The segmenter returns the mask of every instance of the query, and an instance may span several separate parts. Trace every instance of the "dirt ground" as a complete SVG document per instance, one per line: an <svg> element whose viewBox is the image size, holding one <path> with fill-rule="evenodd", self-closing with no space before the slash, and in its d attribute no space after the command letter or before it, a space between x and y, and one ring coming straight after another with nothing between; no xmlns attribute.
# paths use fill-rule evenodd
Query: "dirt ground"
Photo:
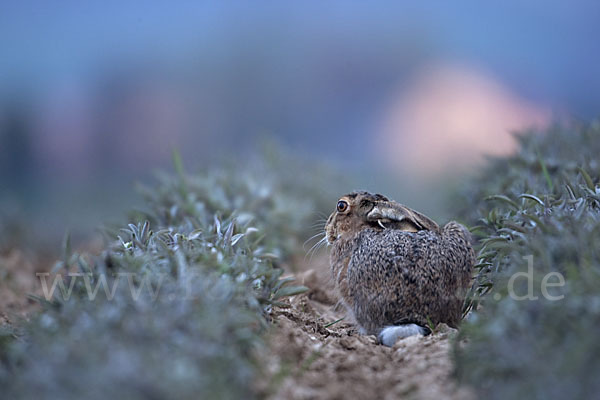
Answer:
<svg viewBox="0 0 600 400"><path fill-rule="evenodd" d="M41 286L37 280L36 273L46 271L50 269L51 263L44 261L40 258L19 249L13 249L3 254L0 254L0 327L4 324L16 322L17 319L24 318L32 311L38 307L39 303L27 295L30 294L42 296Z"/></svg>
<svg viewBox="0 0 600 400"><path fill-rule="evenodd" d="M392 348L377 344L375 336L360 336L351 322L346 320L343 308L338 304L330 277L327 258L323 257L310 263L311 269L297 273L298 280L310 288L310 292L289 298L289 308L276 310L273 314L274 328L267 342L270 348L269 354L263 356L267 374L259 390L271 399L469 399L475 396L466 388L457 386L452 377L452 363L450 357L450 340L456 331L443 325L427 337L417 336L402 339Z"/></svg>

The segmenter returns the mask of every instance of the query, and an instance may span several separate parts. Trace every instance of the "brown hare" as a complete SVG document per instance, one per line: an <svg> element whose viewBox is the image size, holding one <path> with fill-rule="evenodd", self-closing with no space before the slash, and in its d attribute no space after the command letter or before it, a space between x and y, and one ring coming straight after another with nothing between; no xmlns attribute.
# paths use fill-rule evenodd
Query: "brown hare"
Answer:
<svg viewBox="0 0 600 400"><path fill-rule="evenodd" d="M460 320L465 294L471 283L471 272L475 259L468 230L457 222L450 222L441 228L432 220L424 215L378 194L363 192L354 192L340 198L325 227L327 242L331 246L330 261L334 281L343 303L358 325L361 333L377 335L379 342L391 347L398 339L417 334L427 335L430 331L428 327L443 323L456 328Z"/></svg>

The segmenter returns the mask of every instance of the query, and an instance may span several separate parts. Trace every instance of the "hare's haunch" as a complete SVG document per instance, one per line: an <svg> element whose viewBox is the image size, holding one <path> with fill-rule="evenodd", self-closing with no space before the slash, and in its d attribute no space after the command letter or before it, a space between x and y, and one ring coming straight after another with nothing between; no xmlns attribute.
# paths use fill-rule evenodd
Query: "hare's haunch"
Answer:
<svg viewBox="0 0 600 400"><path fill-rule="evenodd" d="M326 225L327 242L331 245L330 262L334 279L343 303L354 318L362 333L377 335L382 344L392 346L399 338L417 334L428 334L430 324L444 323L456 328L460 320L464 296L471 283L471 272L475 259L467 229L456 222L451 222L440 228L434 221L422 214L380 195L366 192L354 192L340 198Z"/></svg>

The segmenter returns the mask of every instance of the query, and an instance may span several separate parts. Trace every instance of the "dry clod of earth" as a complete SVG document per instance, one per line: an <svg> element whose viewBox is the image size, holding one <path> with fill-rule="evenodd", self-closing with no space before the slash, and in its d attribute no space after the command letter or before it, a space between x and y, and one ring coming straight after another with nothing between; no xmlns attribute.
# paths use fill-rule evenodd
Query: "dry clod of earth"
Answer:
<svg viewBox="0 0 600 400"><path fill-rule="evenodd" d="M13 249L4 254L0 254L0 327L4 324L14 323L19 319L24 318L31 312L36 309L38 305L37 301L27 296L29 294L42 296L43 294L36 272L42 272L49 269L49 265L26 253L17 249Z"/></svg>
<svg viewBox="0 0 600 400"><path fill-rule="evenodd" d="M270 399L389 399L406 398L429 399L471 399L474 395L466 388L458 387L452 376L452 363L450 357L450 338L455 334L454 330L443 325L427 337L415 336L403 339L390 348L378 344L375 337L359 335L351 321L345 320L345 310L337 304L326 260L320 259L316 268L299 274L299 281L311 290L306 293L288 299L289 308L275 310L272 315L273 327L271 335L268 339L269 349L268 354L262 355L263 362L267 367L266 376L262 379L258 389Z"/></svg>

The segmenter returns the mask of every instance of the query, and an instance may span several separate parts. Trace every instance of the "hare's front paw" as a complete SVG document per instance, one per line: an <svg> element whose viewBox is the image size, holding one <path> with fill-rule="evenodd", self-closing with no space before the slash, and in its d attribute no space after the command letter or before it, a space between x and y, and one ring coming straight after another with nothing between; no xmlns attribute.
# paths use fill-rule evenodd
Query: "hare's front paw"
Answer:
<svg viewBox="0 0 600 400"><path fill-rule="evenodd" d="M388 347L392 347L398 340L403 338L415 335L426 335L430 332L429 329L420 326L415 324L402 324L404 325L393 326L389 326L382 329L378 335L378 339L380 343Z"/></svg>

